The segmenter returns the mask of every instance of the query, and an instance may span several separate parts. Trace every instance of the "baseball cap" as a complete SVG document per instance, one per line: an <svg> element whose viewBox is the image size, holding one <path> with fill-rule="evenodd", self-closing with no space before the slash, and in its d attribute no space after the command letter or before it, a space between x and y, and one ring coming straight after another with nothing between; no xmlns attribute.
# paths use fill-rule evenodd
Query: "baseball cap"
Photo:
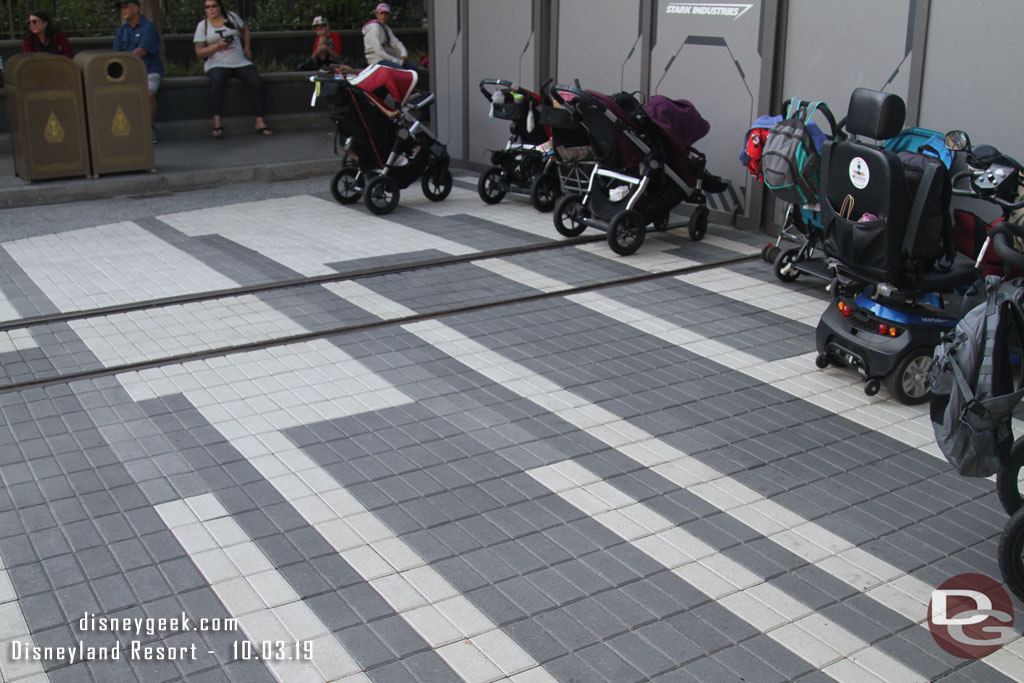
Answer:
<svg viewBox="0 0 1024 683"><path fill-rule="evenodd" d="M382 2L378 4L375 10L375 13L381 12L385 12L389 14L391 13L390 4Z"/></svg>
<svg viewBox="0 0 1024 683"><path fill-rule="evenodd" d="M327 21L326 17L322 16L316 16L311 23L313 27L324 25L328 25L329 22Z"/></svg>

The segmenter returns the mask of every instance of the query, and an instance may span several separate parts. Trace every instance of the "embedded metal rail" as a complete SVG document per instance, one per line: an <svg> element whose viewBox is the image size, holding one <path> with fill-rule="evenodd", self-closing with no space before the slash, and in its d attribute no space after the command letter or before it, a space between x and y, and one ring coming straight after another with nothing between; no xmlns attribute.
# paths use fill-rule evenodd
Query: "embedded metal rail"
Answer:
<svg viewBox="0 0 1024 683"><path fill-rule="evenodd" d="M446 317L469 312L530 302L619 286L667 278L757 260L761 255L740 256L663 271L624 276L601 282L567 287L555 291L534 293L467 305L455 305L446 309L363 323L343 325L236 344L226 345L93 369L60 373L0 385L0 394L56 384L91 379L244 352L259 350L390 326ZM403 273L424 269L579 245L604 240L603 236L587 237L533 244L516 247L392 266L228 289L47 316L41 316L6 322L0 327L0 331L116 314L237 296L266 291Z"/></svg>

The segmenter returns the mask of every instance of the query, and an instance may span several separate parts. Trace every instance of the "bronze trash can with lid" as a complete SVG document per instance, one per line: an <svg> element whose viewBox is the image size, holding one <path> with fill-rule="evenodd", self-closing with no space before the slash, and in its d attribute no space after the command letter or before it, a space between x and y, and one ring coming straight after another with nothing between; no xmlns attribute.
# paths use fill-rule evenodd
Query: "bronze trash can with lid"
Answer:
<svg viewBox="0 0 1024 683"><path fill-rule="evenodd" d="M82 71L93 175L131 171L154 170L154 165L149 98L146 68L141 58L129 52L109 51L83 51L74 56L74 64Z"/></svg>
<svg viewBox="0 0 1024 683"><path fill-rule="evenodd" d="M15 174L28 181L90 175L89 156L80 71L67 57L40 53L16 54L7 61L3 76Z"/></svg>

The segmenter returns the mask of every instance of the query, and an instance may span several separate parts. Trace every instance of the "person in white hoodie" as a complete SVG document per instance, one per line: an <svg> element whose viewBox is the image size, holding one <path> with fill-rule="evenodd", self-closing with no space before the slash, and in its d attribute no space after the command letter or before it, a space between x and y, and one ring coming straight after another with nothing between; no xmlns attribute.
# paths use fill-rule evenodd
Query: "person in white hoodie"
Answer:
<svg viewBox="0 0 1024 683"><path fill-rule="evenodd" d="M369 21L362 28L364 43L364 53L368 65L382 64L389 67L411 69L417 69L408 59L408 51L404 45L387 25L391 12L389 3L379 3L375 10L375 19Z"/></svg>

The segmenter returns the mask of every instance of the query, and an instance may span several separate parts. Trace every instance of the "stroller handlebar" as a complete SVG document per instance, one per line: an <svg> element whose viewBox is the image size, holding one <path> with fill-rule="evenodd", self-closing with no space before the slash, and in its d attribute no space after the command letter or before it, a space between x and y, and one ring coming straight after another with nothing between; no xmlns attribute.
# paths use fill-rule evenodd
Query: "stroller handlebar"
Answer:
<svg viewBox="0 0 1024 683"><path fill-rule="evenodd" d="M498 79L484 78L479 83L479 87L480 91L487 99L491 99L496 89L501 88L523 90L520 88L514 88L515 84L510 81L503 79ZM487 86L492 86L495 88L488 91Z"/></svg>

